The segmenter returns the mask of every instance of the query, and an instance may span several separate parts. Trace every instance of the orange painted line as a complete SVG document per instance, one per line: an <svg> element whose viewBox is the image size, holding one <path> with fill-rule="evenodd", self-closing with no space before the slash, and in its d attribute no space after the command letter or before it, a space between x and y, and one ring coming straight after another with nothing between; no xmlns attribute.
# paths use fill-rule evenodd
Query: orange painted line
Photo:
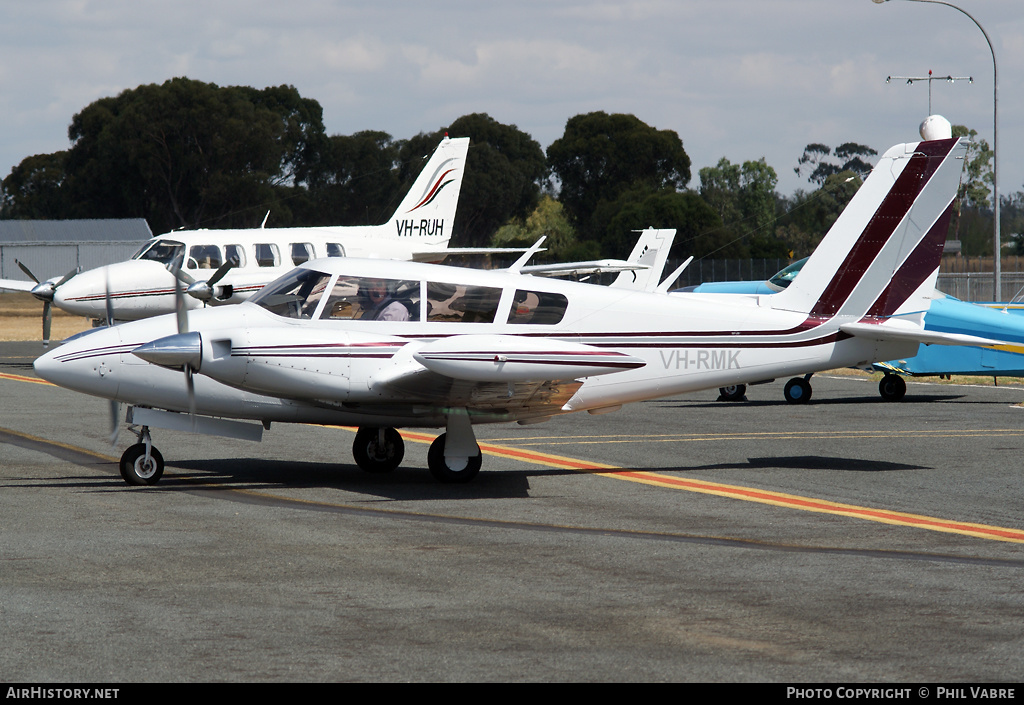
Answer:
<svg viewBox="0 0 1024 705"><path fill-rule="evenodd" d="M5 373L0 373L0 378L15 381L26 382L51 386L56 386L51 383L37 378Z"/></svg>
<svg viewBox="0 0 1024 705"><path fill-rule="evenodd" d="M481 451L499 457L504 457L531 463L588 472L607 477L646 484L808 511L844 516L866 520L1009 542L1024 543L1024 531L1016 529L950 520L902 512L860 506L742 486L731 485L687 478L680 478L653 472L633 470L534 451L529 451L486 443L480 443ZM435 435L402 430L402 436L410 440L428 443L434 441Z"/></svg>
<svg viewBox="0 0 1024 705"><path fill-rule="evenodd" d="M601 473L612 477L655 485L805 510L839 515L898 525L911 526L939 531L1020 543L1024 543L1024 531L1016 529L943 519L916 514L859 506L741 486L737 486L698 480L679 478L651 472L625 470L621 472Z"/></svg>

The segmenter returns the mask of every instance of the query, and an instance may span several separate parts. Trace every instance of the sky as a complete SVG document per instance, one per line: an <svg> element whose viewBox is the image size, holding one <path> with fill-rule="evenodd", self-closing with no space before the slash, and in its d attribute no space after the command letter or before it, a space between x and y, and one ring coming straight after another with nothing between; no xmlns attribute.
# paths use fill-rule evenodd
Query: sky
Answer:
<svg viewBox="0 0 1024 705"><path fill-rule="evenodd" d="M699 187L699 169L726 158L734 164L762 158L777 171L781 195L814 187L793 171L807 144L857 142L883 152L892 144L919 140L918 127L929 112L929 82L889 81L885 77L964 76L974 81L931 82L931 112L979 131L979 137L993 144L993 58L982 30L964 13L943 4L898 0L877 4L871 0L502 0L383 0L354 2L346 0L37 0L3 3L0 12L0 179L27 156L68 149L67 128L74 114L97 99L180 76L221 85L270 86L288 84L321 104L327 133L344 135L380 129L398 140L442 128L462 115L481 112L530 134L545 149L563 134L567 119L591 111L632 114L653 127L677 132L692 162L691 188ZM954 4L974 17L991 39L998 65L998 170L1000 194L1024 191L1024 3L1019 0L957 0Z"/></svg>

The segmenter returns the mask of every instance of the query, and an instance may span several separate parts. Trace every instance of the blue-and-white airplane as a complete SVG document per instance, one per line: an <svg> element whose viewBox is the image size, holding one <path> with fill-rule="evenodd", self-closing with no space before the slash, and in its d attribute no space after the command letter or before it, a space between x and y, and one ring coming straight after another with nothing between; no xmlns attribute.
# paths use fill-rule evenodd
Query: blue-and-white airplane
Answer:
<svg viewBox="0 0 1024 705"><path fill-rule="evenodd" d="M885 373L879 384L879 393L886 401L900 401L906 394L906 384L902 376L929 376L948 377L952 375L1001 376L1024 377L1024 316L1009 314L1010 304L965 302L936 290L932 295L924 319L925 330L943 333L970 335L989 340L988 344L954 346L922 344L914 355L892 360L873 363L872 368ZM806 258L791 264L766 281L739 281L706 283L687 289L687 293L770 295L785 290L807 264ZM792 403L805 403L810 400L811 390L808 374L803 380L789 383L784 392L785 399ZM719 389L723 401L739 401L745 398L746 385L734 385Z"/></svg>

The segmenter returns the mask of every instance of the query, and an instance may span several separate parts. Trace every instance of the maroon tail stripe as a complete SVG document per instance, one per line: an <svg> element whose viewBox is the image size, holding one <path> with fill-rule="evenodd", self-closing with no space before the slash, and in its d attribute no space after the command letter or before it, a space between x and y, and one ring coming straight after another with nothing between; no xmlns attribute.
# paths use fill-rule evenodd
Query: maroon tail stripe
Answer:
<svg viewBox="0 0 1024 705"><path fill-rule="evenodd" d="M885 198L812 310L811 315L834 315L850 295L895 229L903 219L928 181L956 143L956 137L951 139L920 143L916 151Z"/></svg>
<svg viewBox="0 0 1024 705"><path fill-rule="evenodd" d="M954 206L952 201L945 211L938 219L908 258L900 267L889 284L867 312L866 316L891 316L930 275L939 265Z"/></svg>

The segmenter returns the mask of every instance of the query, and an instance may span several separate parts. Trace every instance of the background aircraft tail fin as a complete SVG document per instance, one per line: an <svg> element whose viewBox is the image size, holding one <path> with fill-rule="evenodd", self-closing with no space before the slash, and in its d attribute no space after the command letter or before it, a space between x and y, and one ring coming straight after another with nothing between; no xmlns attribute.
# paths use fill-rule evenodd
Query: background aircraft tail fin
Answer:
<svg viewBox="0 0 1024 705"><path fill-rule="evenodd" d="M394 237L424 240L433 245L444 245L451 238L465 169L470 139L445 137L422 170L389 222Z"/></svg>
<svg viewBox="0 0 1024 705"><path fill-rule="evenodd" d="M658 230L649 228L642 231L627 261L633 264L642 265L642 269L621 272L609 286L644 291L653 291L659 285L676 232L675 228Z"/></svg>
<svg viewBox="0 0 1024 705"><path fill-rule="evenodd" d="M888 149L789 287L770 297L773 308L805 312L811 317L848 316L855 320L866 317L881 318L909 315L923 316L933 292L966 151L966 142L953 138L897 145Z"/></svg>

